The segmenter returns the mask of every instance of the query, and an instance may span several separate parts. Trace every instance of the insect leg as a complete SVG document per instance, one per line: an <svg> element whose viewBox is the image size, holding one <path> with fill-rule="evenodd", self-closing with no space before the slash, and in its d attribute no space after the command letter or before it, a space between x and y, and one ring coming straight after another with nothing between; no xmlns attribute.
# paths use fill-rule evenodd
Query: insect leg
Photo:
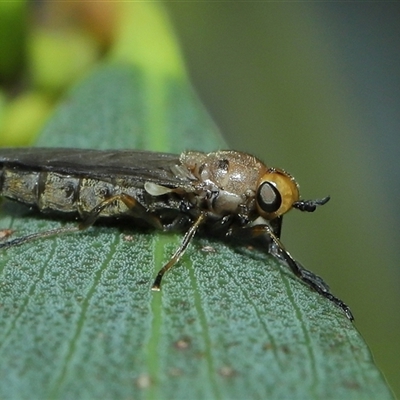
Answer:
<svg viewBox="0 0 400 400"><path fill-rule="evenodd" d="M119 194L106 199L101 202L89 212L88 216L78 226L70 227L62 227L46 231L39 232L13 239L9 241L0 244L0 249L7 249L11 247L18 246L39 239L66 233L70 233L86 229L94 224L103 210L114 201L121 201L132 211L135 216L142 217L147 213L146 209L131 196L124 194ZM150 221L156 228L162 229L162 224L157 218L148 214L146 216L146 220Z"/></svg>
<svg viewBox="0 0 400 400"><path fill-rule="evenodd" d="M329 287L322 278L308 270L303 267L300 263L293 259L289 252L284 249L280 248L279 250L284 259L287 263L292 271L304 282L313 289L321 295L334 303L343 310L346 316L350 321L354 321L354 317L349 307L341 300L332 294Z"/></svg>
<svg viewBox="0 0 400 400"><path fill-rule="evenodd" d="M270 221L270 225L273 232L278 239L280 239L281 235L281 231L282 227L283 216L280 216Z"/></svg>
<svg viewBox="0 0 400 400"><path fill-rule="evenodd" d="M22 245L29 242L39 239L53 236L61 234L75 232L80 230L78 226L72 227L63 227L50 230L36 233L24 236L17 238L11 240L0 244L0 249L7 249L11 247Z"/></svg>
<svg viewBox="0 0 400 400"><path fill-rule="evenodd" d="M160 229L164 229L159 219L153 215L147 212L146 208L142 205L133 197L123 193L116 195L107 198L101 202L90 211L88 215L79 225L79 229L83 230L93 225L99 217L102 211L108 206L114 202L118 201L122 201L133 215L138 218L142 218L152 224L155 228Z"/></svg>
<svg viewBox="0 0 400 400"><path fill-rule="evenodd" d="M252 227L239 229L242 230L247 229L252 237L257 237L261 235L267 234L272 241L270 248L271 253L277 257L285 261L294 274L306 284L317 292L331 301L343 310L346 316L350 321L354 320L353 314L348 306L342 301L330 293L330 287L324 282L322 278L316 275L303 267L300 263L295 260L285 248L278 237L268 225L256 225Z"/></svg>
<svg viewBox="0 0 400 400"><path fill-rule="evenodd" d="M152 287L152 291L160 291L161 287L161 281L165 273L176 263L177 263L184 253L195 234L200 225L205 221L206 215L203 213L199 215L199 216L194 223L190 228L185 234L181 244L175 252L171 258L158 273Z"/></svg>

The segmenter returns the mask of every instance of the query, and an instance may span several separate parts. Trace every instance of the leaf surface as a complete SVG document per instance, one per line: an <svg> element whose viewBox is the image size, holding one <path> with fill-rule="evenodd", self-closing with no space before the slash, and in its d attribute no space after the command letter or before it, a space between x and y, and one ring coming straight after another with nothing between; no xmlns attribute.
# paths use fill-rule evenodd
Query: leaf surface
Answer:
<svg viewBox="0 0 400 400"><path fill-rule="evenodd" d="M366 345L358 332L339 309L298 281L285 266L261 250L232 246L205 238L196 238L178 265L165 276L162 293L152 293L150 289L155 274L179 245L182 235L139 232L134 226L110 227L100 225L83 232L41 240L0 252L0 356L0 398L114 398L173 399L184 398L207 399L353 398L390 399L392 395L376 366ZM67 96L38 140L37 146L108 148L133 148L179 152L188 149L208 151L226 147L184 78L163 76L157 85L150 85L140 69L110 64L101 67L90 75ZM76 223L55 220L35 214L25 207L4 201L0 209L0 228L14 229L17 236Z"/></svg>

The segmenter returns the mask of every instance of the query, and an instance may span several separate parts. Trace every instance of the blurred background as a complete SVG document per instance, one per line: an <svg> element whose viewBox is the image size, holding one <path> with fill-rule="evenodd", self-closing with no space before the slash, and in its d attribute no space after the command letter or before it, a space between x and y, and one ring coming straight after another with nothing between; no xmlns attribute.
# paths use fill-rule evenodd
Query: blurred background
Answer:
<svg viewBox="0 0 400 400"><path fill-rule="evenodd" d="M396 393L400 396L400 312L399 217L400 178L400 3L282 3L172 2L164 4L182 50L194 88L223 134L229 148L253 153L270 165L286 169L300 182L303 198L316 198L331 195L331 201L314 214L304 214L294 211L285 218L282 238L290 252L308 268L322 276L330 285L333 292L350 306L356 318L355 325L369 345L376 361ZM16 1L0 2L0 145L28 145L33 141L65 90L111 52L115 41L123 30L134 23L137 3ZM155 26L149 26L149 35L158 34Z"/></svg>

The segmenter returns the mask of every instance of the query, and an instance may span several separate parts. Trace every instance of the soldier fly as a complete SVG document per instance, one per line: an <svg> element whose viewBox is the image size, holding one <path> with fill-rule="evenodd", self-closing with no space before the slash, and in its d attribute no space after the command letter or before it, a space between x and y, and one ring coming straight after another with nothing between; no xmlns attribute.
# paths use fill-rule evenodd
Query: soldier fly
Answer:
<svg viewBox="0 0 400 400"><path fill-rule="evenodd" d="M270 253L285 261L295 275L311 288L337 305L343 310L348 319L353 320L353 315L346 304L330 293L329 287L322 279L306 269L291 256L280 241L282 216L292 208L312 213L318 206L328 203L329 197L313 200L301 200L298 185L293 176L281 169L269 167L251 155L235 151L219 151L208 153L188 151L179 155L133 150L92 150L57 148L0 148L0 195L35 207L42 213L55 212L80 216L82 220L79 226L72 228L59 228L22 237L0 244L3 249L37 239L61 233L76 231L90 227L99 217L132 218L162 231L185 231L182 243L165 266L158 273L151 289L160 291L163 276L182 256L195 234L200 231L229 238L265 238Z"/></svg>

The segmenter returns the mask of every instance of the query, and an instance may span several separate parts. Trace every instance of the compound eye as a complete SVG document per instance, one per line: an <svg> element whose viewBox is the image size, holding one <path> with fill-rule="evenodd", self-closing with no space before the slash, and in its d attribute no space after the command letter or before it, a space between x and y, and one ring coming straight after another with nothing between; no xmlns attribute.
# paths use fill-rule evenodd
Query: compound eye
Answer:
<svg viewBox="0 0 400 400"><path fill-rule="evenodd" d="M256 198L258 205L263 211L267 213L271 213L276 212L280 208L282 203L282 199L281 195L275 185L271 182L265 181L258 187Z"/></svg>

